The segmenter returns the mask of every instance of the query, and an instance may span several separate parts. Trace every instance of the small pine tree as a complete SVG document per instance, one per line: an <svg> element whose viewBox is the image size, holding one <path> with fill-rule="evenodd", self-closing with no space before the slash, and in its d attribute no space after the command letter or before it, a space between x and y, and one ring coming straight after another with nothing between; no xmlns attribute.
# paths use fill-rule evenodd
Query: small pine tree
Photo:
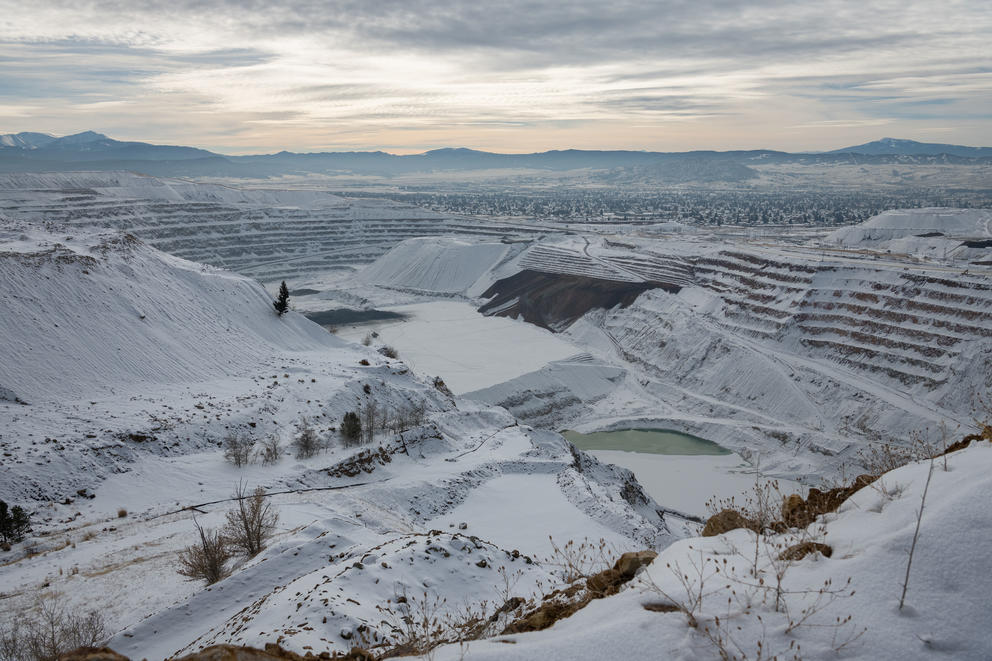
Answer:
<svg viewBox="0 0 992 661"><path fill-rule="evenodd" d="M282 281L280 286L277 300L273 304L278 315L281 316L288 310L289 292L285 281Z"/></svg>
<svg viewBox="0 0 992 661"><path fill-rule="evenodd" d="M349 411L344 414L341 425L340 431L346 446L355 445L359 443L362 432L362 428L361 421L357 413L353 411Z"/></svg>
<svg viewBox="0 0 992 661"><path fill-rule="evenodd" d="M20 542L30 527L30 516L19 506L14 506L8 509L8 504L0 499L0 540L7 542Z"/></svg>

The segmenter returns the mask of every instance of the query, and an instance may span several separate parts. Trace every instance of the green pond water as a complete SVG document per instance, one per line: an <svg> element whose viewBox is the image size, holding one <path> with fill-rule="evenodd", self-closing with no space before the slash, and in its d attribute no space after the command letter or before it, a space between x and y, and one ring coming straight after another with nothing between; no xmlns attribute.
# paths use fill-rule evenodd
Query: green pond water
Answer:
<svg viewBox="0 0 992 661"><path fill-rule="evenodd" d="M658 429L628 429L622 430L595 432L585 434L569 430L562 431L562 435L577 447L584 450L612 450L656 454L683 455L726 455L732 452L711 441L678 431Z"/></svg>

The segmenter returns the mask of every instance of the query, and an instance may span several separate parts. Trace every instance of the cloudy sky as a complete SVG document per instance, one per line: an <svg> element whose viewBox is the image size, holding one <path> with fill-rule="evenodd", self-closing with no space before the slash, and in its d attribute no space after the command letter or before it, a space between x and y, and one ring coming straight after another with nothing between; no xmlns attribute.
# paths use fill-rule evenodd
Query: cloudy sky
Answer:
<svg viewBox="0 0 992 661"><path fill-rule="evenodd" d="M494 151L521 152L573 147L665 150L759 148L795 150L836 148L886 136L992 146L992 3L987 0L730 1L522 0L286 0L276 3L259 0L0 0L0 133L33 130L61 135L91 129L122 139L193 145L228 153L370 149L407 153L445 146L466 146Z"/></svg>

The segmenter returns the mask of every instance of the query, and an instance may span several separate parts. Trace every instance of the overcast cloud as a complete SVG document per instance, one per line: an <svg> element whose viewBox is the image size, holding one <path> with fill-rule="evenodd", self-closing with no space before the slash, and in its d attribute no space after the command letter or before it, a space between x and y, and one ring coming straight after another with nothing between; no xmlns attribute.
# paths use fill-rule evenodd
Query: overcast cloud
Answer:
<svg viewBox="0 0 992 661"><path fill-rule="evenodd" d="M442 146L464 146L501 151L528 151L570 147L674 150L748 148L827 149L886 136L992 145L992 12L987 1L949 2L698 2L544 2L517 0L470 2L411 0L317 2L203 1L40 2L27 9L22 1L0 0L0 132L35 130L63 134L91 128L119 138L194 145L231 153L279 150L378 149L407 153Z"/></svg>

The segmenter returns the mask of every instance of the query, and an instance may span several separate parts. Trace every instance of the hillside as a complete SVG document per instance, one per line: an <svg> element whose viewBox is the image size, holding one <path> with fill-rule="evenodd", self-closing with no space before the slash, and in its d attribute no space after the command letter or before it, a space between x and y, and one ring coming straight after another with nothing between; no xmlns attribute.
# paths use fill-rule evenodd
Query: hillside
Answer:
<svg viewBox="0 0 992 661"><path fill-rule="evenodd" d="M663 546L689 532L684 520L664 516L627 471L603 464L577 451L556 434L521 426L503 410L454 398L373 349L344 343L293 311L279 319L262 287L245 277L169 256L126 234L37 226L5 219L0 242L0 269L4 282L0 376L6 394L0 405L0 499L28 509L34 525L27 539L0 553L1 612L31 617L35 596L57 593L67 609L99 609L115 648L138 657L160 658L217 641L263 645L278 638L289 649L347 650L362 635L380 641L392 631L378 611L404 590L412 595L427 589L454 604L468 598L497 599L504 577L526 591L548 579L554 568L541 561L553 551L549 540L601 539L618 548ZM274 539L258 557L233 563L233 575L210 588L177 574L177 552L195 540L194 520L207 527L221 526L238 482L267 489L279 518ZM419 408L422 420L376 426L374 442L345 448L335 430L345 412L359 408L374 401L384 421ZM219 443L228 433L277 438L279 454L274 464L236 467L224 459ZM294 456L292 445L304 417L327 446L311 458ZM0 616L1 634L12 621Z"/></svg>
<svg viewBox="0 0 992 661"><path fill-rule="evenodd" d="M857 492L836 511L804 530L766 536L758 545L758 576L752 575L755 534L740 528L719 536L683 539L663 550L645 571L618 595L598 600L547 630L470 643L467 658L500 660L601 658L632 659L854 659L876 661L949 658L977 660L992 656L992 637L988 628L987 591L992 588L992 561L982 549L987 514L983 505L992 494L992 448L985 440L948 457L947 470L938 459L928 485L929 461L903 466ZM781 561L777 556L800 540L815 540L830 547L829 558L815 552L799 560ZM899 604L920 506L924 508L903 608ZM440 661L463 658L464 651L451 644L434 655ZM782 576L780 600L776 600L777 574ZM689 612L697 626L687 625Z"/></svg>

